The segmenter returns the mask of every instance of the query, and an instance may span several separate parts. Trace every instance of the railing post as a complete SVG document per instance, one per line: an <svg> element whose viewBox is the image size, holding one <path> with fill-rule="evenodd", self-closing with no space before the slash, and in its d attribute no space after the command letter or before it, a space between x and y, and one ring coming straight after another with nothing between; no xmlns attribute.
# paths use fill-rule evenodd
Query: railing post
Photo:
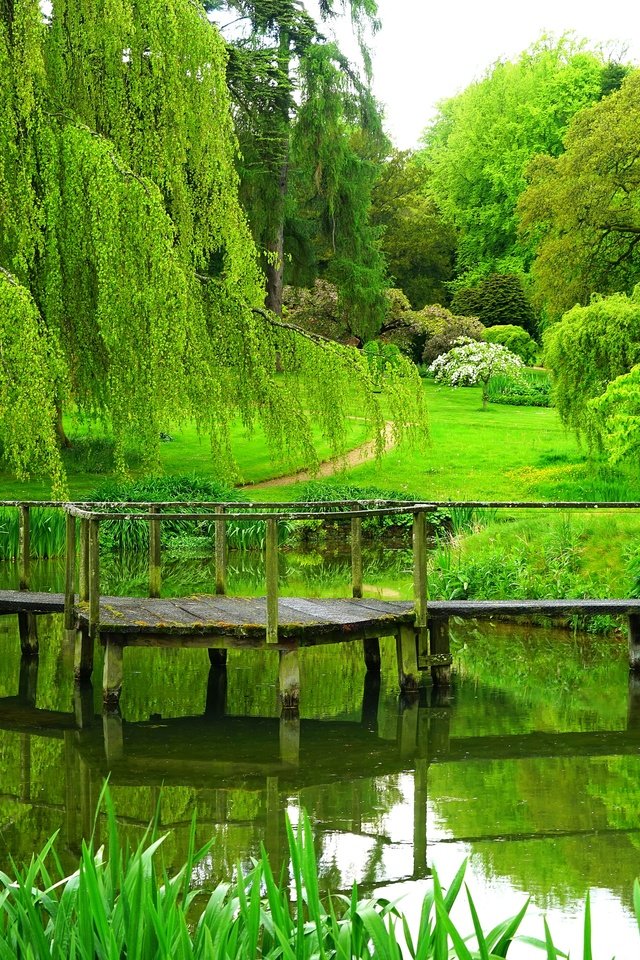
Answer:
<svg viewBox="0 0 640 960"><path fill-rule="evenodd" d="M225 508L221 506L215 510L215 588L216 595L226 595L227 556L227 547L226 524L224 517Z"/></svg>
<svg viewBox="0 0 640 960"><path fill-rule="evenodd" d="M29 506L23 504L19 508L19 575L20 579L19 586L19 590L29 590L30 582L30 513Z"/></svg>
<svg viewBox="0 0 640 960"><path fill-rule="evenodd" d="M89 595L89 520L82 518L80 521L80 552L79 575L79 599L84 602L88 601Z"/></svg>
<svg viewBox="0 0 640 960"><path fill-rule="evenodd" d="M361 599L363 595L363 576L362 553L362 517L351 517L351 554L352 576L352 594L353 598Z"/></svg>
<svg viewBox="0 0 640 960"><path fill-rule="evenodd" d="M414 582L415 624L416 628L421 629L427 627L427 558L426 535L426 511L418 510L413 517L413 566Z"/></svg>
<svg viewBox="0 0 640 960"><path fill-rule="evenodd" d="M98 635L100 615L99 605L100 601L100 575L99 552L99 519L90 519L89 524L89 636L93 641Z"/></svg>
<svg viewBox="0 0 640 960"><path fill-rule="evenodd" d="M65 556L65 590L64 613L64 628L68 631L73 631L75 623L75 574L76 552L76 516L66 511L65 520L66 535Z"/></svg>
<svg viewBox="0 0 640 960"><path fill-rule="evenodd" d="M267 608L266 643L277 643L278 639L278 519L274 517L266 520L266 574Z"/></svg>
<svg viewBox="0 0 640 960"><path fill-rule="evenodd" d="M149 597L154 598L160 597L161 579L161 520L159 514L159 508L154 506L150 508L149 531Z"/></svg>

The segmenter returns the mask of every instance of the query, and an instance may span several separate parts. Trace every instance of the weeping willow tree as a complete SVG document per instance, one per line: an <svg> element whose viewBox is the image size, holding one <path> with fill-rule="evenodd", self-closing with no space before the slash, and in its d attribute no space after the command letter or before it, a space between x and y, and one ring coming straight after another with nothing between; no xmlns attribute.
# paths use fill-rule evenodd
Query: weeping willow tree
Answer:
<svg viewBox="0 0 640 960"><path fill-rule="evenodd" d="M74 409L83 418L100 420L113 434L119 467L123 468L126 442L137 441L151 466L157 461L159 432L167 424L189 419L211 438L212 452L221 474L234 472L229 426L239 418L249 429L260 422L275 450L301 452L313 463L312 424L318 422L335 447L342 443L348 395L358 388L380 438L383 432L382 402L401 427L421 422L419 386L411 368L397 368L381 401L373 395L367 361L357 354L300 334L263 310L264 284L251 234L238 200L237 151L226 81L226 47L199 4L190 0L53 0L50 15L44 20L37 0L0 0L0 334L0 440L4 457L22 477L35 472L48 474L60 490L64 482L59 449L62 410ZM283 386L275 376L276 358L285 356L289 375Z"/></svg>

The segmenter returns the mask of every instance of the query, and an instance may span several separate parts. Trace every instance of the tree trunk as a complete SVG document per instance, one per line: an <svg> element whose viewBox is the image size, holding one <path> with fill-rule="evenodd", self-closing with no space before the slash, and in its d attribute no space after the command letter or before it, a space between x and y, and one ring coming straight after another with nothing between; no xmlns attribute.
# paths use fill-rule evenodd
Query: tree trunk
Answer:
<svg viewBox="0 0 640 960"><path fill-rule="evenodd" d="M66 449L70 448L72 445L64 430L62 408L61 403L56 403L56 433L61 448Z"/></svg>
<svg viewBox="0 0 640 960"><path fill-rule="evenodd" d="M284 264L284 230L285 204L288 187L290 136L290 91L289 82L290 60L290 31L281 25L277 56L279 78L276 108L279 114L280 138L274 174L276 181L274 195L274 207L269 216L271 226L265 238L267 260L265 272L266 276L266 289L265 306L278 316L282 315Z"/></svg>
<svg viewBox="0 0 640 960"><path fill-rule="evenodd" d="M278 212L280 213L274 226L274 235L266 242L267 258L265 271L266 279L266 289L265 306L278 316L282 315L284 263L284 207L288 184L288 160L283 163L280 170L278 182ZM288 142L286 148L288 154Z"/></svg>

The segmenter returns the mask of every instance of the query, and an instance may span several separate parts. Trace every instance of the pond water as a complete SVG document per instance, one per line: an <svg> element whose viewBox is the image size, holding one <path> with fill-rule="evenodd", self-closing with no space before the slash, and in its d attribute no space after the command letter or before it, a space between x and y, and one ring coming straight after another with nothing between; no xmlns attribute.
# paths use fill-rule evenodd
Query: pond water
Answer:
<svg viewBox="0 0 640 960"><path fill-rule="evenodd" d="M540 937L545 913L558 945L578 956L585 894L591 890L595 957L637 957L637 930L632 911L632 883L640 871L640 691L629 686L624 642L522 626L454 626L455 684L447 696L426 688L418 702L403 703L396 694L393 641L382 641L382 682L367 676L358 644L306 650L301 657L301 718L278 720L276 696L277 658L269 652L230 653L226 671L210 670L206 651L127 649L121 715L101 716L100 684L73 691L71 652L64 646L61 617L39 618L40 664L21 667L16 617L0 617L0 869L28 857L59 829L58 852L65 867L75 867L81 838L93 828L96 799L108 773L121 827L132 841L141 836L158 803L162 824L172 829L164 855L175 864L185 855L194 810L199 841L216 838L197 878L207 885L231 876L238 862L247 865L264 842L276 866L285 858L285 813L295 822L304 808L312 820L323 889L346 890L356 880L363 891L393 897L415 922L434 866L446 884L464 859L468 859L467 879L485 928L515 912L532 895L525 931ZM287 591L325 592L348 587L348 572L343 559L289 557ZM377 566L370 557L370 589L405 597L410 594L410 572L401 552ZM260 566L245 555L232 562L232 588L261 591ZM104 568L106 581L144 592L143 572ZM57 564L36 564L32 586L60 589L61 570ZM210 567L192 562L185 592L204 588ZM6 564L0 574L0 586L13 586L14 570ZM462 931L471 932L471 921L462 906L457 918ZM166 592L182 574L165 569ZM524 945L510 957L540 956Z"/></svg>

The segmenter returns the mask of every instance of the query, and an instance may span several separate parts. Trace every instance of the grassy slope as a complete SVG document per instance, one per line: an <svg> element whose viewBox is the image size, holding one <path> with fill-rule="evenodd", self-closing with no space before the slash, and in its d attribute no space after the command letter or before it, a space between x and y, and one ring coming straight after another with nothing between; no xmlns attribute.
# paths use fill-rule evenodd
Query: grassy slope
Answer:
<svg viewBox="0 0 640 960"><path fill-rule="evenodd" d="M199 437L194 427L187 425L170 433L174 440L161 444L161 465L166 474L186 474L195 473L203 477L215 476L215 467L206 437ZM238 462L242 481L255 482L306 466L301 460L294 458L275 463L271 456L263 433L259 429L250 437L242 427L238 425L234 431L233 448ZM0 499L46 499L51 495L48 482L35 480L20 484L7 473L0 473ZM104 475L69 468L70 497L79 497L89 492L105 479ZM348 448L351 449L367 441L371 434L363 422L355 418L348 423ZM326 459L334 454L317 430L315 438L319 459ZM74 434L74 424L68 424L67 428L72 438Z"/></svg>

